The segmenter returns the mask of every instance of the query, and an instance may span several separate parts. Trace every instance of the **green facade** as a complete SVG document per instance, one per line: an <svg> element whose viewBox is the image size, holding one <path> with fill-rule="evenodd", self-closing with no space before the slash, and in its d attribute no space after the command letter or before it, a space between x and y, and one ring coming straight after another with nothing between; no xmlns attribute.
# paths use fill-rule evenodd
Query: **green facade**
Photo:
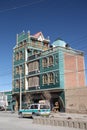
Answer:
<svg viewBox="0 0 87 130"><path fill-rule="evenodd" d="M26 35L23 31L23 33L19 34L17 40L17 45L14 50L13 57L14 57L13 66L13 91L15 92L19 92L19 88L18 88L14 85L17 83L15 83L17 79L20 80L20 73L18 74L16 74L16 67L21 65L23 70L21 76L22 85L22 89L25 91L28 91L26 90L25 89L25 78L27 78L29 76L33 76L37 75L39 77L40 81L39 86L40 84L39 88L42 89L49 89L53 88L64 89L64 53L61 48L60 50L60 47L54 51L51 49L50 48L46 51L40 50L40 48L35 47L31 46L32 40L32 38L30 38L28 32ZM26 75L25 73L26 69L25 71L25 65L30 62L36 61L38 60L39 62L39 73L32 72ZM46 84L44 85L42 84L42 80L43 74L50 74L48 73L53 72L54 78L54 83ZM53 58L53 65L45 67L42 67L42 62L43 58L49 58L49 56L52 56ZM22 59L18 60L16 60L16 54L20 52L21 50L23 57L22 55ZM26 46L20 47L21 43L26 40ZM27 53L27 60L25 60L25 53ZM35 44L36 45L38 46L38 42L36 39ZM37 53L37 55L34 55L34 51L38 52ZM41 45L43 49L43 42L41 42ZM29 53L28 53L24 51L29 50ZM31 90L34 88L29 89Z"/></svg>
<svg viewBox="0 0 87 130"><path fill-rule="evenodd" d="M45 47L43 46L45 45L44 41L38 41L38 40L33 38L29 33L25 34L23 31L23 33L18 35L17 40L17 44L14 49L13 52L13 83L12 94L14 98L15 94L17 97L20 92L20 83L21 81L22 93L22 94L29 93L35 92L33 93L40 92L47 91L52 92L54 91L58 93L58 96L60 96L64 102L65 99L64 94L64 53L63 49L60 48L62 47L50 48L49 45L47 50L44 50ZM33 87L29 86L29 78L33 78L31 77L38 77L39 79L39 84L36 88L35 86ZM29 71L28 68L29 64L37 61L39 66L38 71L34 70L35 71L27 72ZM49 63L50 57L52 58L52 62L53 62L51 65L43 66L43 59L46 58L47 60L48 65ZM20 55L20 51L22 54L22 59L16 60L16 56L18 52ZM43 78L45 74L48 76L48 81L47 83L43 83ZM22 74L16 72L18 66L20 69L20 65L22 68ZM50 78L49 78L52 73L53 79L53 81L51 82L49 82ZM17 88L17 81L19 82L19 86ZM15 101L13 105L17 104L16 103ZM48 41L46 41L46 44L48 44Z"/></svg>
<svg viewBox="0 0 87 130"><path fill-rule="evenodd" d="M8 107L7 105L7 110L12 110L12 91L5 91L4 93L7 97Z"/></svg>

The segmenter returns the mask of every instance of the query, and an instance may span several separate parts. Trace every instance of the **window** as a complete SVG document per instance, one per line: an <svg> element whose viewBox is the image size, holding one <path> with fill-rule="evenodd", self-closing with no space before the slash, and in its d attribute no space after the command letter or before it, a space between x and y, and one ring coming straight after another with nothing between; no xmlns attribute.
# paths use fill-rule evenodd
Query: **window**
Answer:
<svg viewBox="0 0 87 130"><path fill-rule="evenodd" d="M10 105L10 101L9 100L8 105Z"/></svg>
<svg viewBox="0 0 87 130"><path fill-rule="evenodd" d="M53 65L53 56L50 56L49 59L49 66Z"/></svg>
<svg viewBox="0 0 87 130"><path fill-rule="evenodd" d="M38 105L33 105L29 108L32 109L38 109Z"/></svg>
<svg viewBox="0 0 87 130"><path fill-rule="evenodd" d="M16 60L19 60L19 53L17 51L16 56Z"/></svg>
<svg viewBox="0 0 87 130"><path fill-rule="evenodd" d="M20 51L20 59L23 59L23 53L24 52Z"/></svg>
<svg viewBox="0 0 87 130"><path fill-rule="evenodd" d="M24 87L24 80L22 78L21 83L21 87Z"/></svg>
<svg viewBox="0 0 87 130"><path fill-rule="evenodd" d="M35 70L39 70L39 63L40 62L36 61L34 63L33 61L34 69Z"/></svg>
<svg viewBox="0 0 87 130"><path fill-rule="evenodd" d="M20 46L24 45L23 44L23 42L20 42Z"/></svg>
<svg viewBox="0 0 87 130"><path fill-rule="evenodd" d="M40 109L50 109L48 105L40 105Z"/></svg>
<svg viewBox="0 0 87 130"><path fill-rule="evenodd" d="M36 51L35 49L33 52L34 55L38 53L37 49Z"/></svg>
<svg viewBox="0 0 87 130"><path fill-rule="evenodd" d="M35 43L36 43L33 39L32 43L32 47L35 47Z"/></svg>
<svg viewBox="0 0 87 130"><path fill-rule="evenodd" d="M26 40L24 40L24 44L26 44Z"/></svg>
<svg viewBox="0 0 87 130"><path fill-rule="evenodd" d="M47 84L48 82L48 78L47 74L44 74L43 77L43 84Z"/></svg>
<svg viewBox="0 0 87 130"><path fill-rule="evenodd" d="M33 62L32 62L28 64L28 72L30 72L34 71L39 70L39 62L37 61Z"/></svg>
<svg viewBox="0 0 87 130"><path fill-rule="evenodd" d="M39 77L37 76L33 77L30 77L28 80L28 86L31 87L35 87L39 86Z"/></svg>
<svg viewBox="0 0 87 130"><path fill-rule="evenodd" d="M19 67L17 65L16 70L16 74L19 74Z"/></svg>
<svg viewBox="0 0 87 130"><path fill-rule="evenodd" d="M42 65L43 67L47 67L47 58L44 58L42 61Z"/></svg>
<svg viewBox="0 0 87 130"><path fill-rule="evenodd" d="M22 65L20 65L20 73L24 72L23 71Z"/></svg>
<svg viewBox="0 0 87 130"><path fill-rule="evenodd" d="M28 64L28 72L32 72L33 70L33 63L32 62Z"/></svg>
<svg viewBox="0 0 87 130"><path fill-rule="evenodd" d="M53 73L49 73L49 83L53 83L54 81L54 77Z"/></svg>
<svg viewBox="0 0 87 130"><path fill-rule="evenodd" d="M18 80L16 80L16 83L15 85L18 89L20 85L20 81Z"/></svg>

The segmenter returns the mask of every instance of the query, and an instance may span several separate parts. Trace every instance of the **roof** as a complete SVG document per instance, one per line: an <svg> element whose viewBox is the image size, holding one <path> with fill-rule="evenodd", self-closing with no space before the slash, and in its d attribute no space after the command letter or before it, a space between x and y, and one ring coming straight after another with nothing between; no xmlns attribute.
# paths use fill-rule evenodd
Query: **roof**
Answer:
<svg viewBox="0 0 87 130"><path fill-rule="evenodd" d="M52 46L55 47L60 46L61 47L65 47L67 43L64 41L60 39L58 39L52 43Z"/></svg>
<svg viewBox="0 0 87 130"><path fill-rule="evenodd" d="M43 32L39 32L33 35L33 36L39 40L42 41L45 39L42 33Z"/></svg>

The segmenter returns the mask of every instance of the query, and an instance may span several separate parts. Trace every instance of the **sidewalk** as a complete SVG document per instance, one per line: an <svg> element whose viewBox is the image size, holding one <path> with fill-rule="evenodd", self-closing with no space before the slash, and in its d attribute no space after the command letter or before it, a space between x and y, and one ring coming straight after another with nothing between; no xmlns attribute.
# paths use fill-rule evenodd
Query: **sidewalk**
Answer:
<svg viewBox="0 0 87 130"><path fill-rule="evenodd" d="M55 113L51 112L50 119L51 117L58 118L71 119L79 120L86 121L87 121L87 114L83 114L69 113L59 113L61 112Z"/></svg>

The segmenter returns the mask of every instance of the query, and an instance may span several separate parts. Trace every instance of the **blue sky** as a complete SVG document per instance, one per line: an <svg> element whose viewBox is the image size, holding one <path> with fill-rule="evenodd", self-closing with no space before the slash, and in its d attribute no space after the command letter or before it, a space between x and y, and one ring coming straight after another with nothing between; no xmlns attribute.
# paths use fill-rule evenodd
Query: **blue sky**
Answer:
<svg viewBox="0 0 87 130"><path fill-rule="evenodd" d="M40 31L44 34L45 37L49 36L51 41L51 43L56 39L59 37L70 44L70 46L74 48L75 49L79 49L85 52L85 65L87 63L87 16L87 0L0 0L0 91L9 90L11 90L12 86L12 57L13 47L15 46L16 42L16 33L21 33L24 29L26 33L29 29L32 35ZM86 66L85 69L87 68L87 64ZM87 74L87 70L86 70L86 71Z"/></svg>

